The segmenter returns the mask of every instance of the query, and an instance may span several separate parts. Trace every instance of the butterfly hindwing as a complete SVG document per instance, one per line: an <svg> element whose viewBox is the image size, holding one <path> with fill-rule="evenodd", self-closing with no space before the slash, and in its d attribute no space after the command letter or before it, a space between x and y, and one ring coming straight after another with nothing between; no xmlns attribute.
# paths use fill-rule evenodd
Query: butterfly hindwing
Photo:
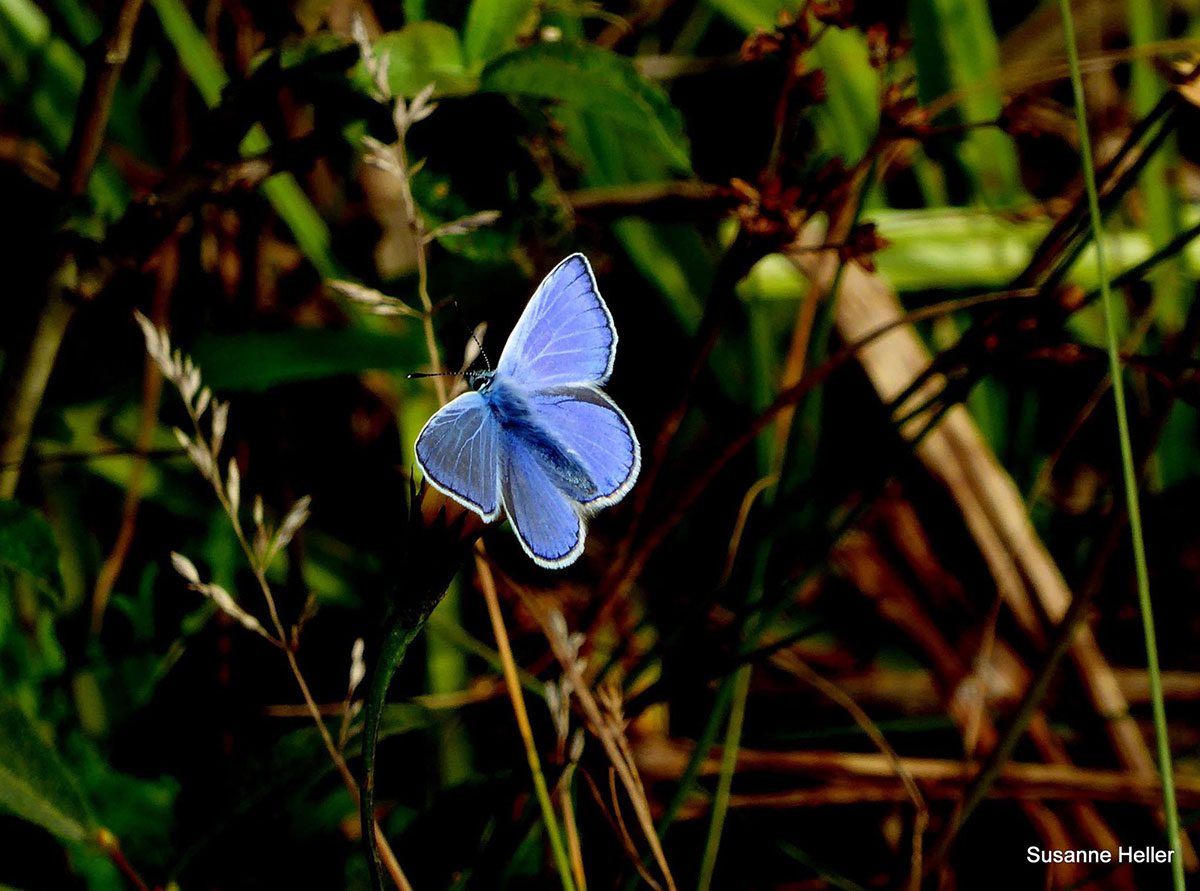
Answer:
<svg viewBox="0 0 1200 891"><path fill-rule="evenodd" d="M431 417L419 434L416 443L416 456L423 473L433 486L479 514L486 521L494 520L500 514L499 470L501 426L478 392L467 392L454 399Z"/></svg>
<svg viewBox="0 0 1200 891"><path fill-rule="evenodd" d="M524 550L539 565L549 568L558 568L573 563L584 548L584 522L575 504L553 481L535 452L531 450L524 439L504 431L504 452L500 483L505 511Z"/></svg>
<svg viewBox="0 0 1200 891"><path fill-rule="evenodd" d="M505 347L496 370L532 390L568 384L604 384L611 373L615 356L617 337L611 314L600 296L590 264L583 255L577 253L566 258L547 275L522 314Z"/></svg>
<svg viewBox="0 0 1200 891"><path fill-rule="evenodd" d="M534 392L527 397L533 418L565 447L586 473L594 490L576 500L589 511L618 502L636 481L641 462L640 447L632 426L624 414L606 394L592 387L575 385L557 387Z"/></svg>

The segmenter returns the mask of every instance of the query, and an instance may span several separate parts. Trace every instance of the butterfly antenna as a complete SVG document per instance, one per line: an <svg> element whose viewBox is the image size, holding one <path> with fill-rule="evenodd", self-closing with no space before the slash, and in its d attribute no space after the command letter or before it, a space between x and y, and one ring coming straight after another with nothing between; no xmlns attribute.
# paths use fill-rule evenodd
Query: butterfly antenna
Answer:
<svg viewBox="0 0 1200 891"><path fill-rule="evenodd" d="M456 300L453 302L460 319L466 328L471 339L475 343L489 370L492 370L492 365L480 339L476 334L476 330L467 325L465 318L461 311Z"/></svg>
<svg viewBox="0 0 1200 891"><path fill-rule="evenodd" d="M407 379L416 379L437 377L454 376L460 377L466 374L462 371L445 371L443 372L436 372L418 373L420 372L408 373L406 376Z"/></svg>

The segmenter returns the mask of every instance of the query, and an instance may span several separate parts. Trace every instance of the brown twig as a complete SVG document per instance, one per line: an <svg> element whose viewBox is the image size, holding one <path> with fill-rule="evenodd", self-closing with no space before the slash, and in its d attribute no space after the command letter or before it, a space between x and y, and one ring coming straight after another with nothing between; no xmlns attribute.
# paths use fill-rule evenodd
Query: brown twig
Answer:
<svg viewBox="0 0 1200 891"><path fill-rule="evenodd" d="M661 886L646 868L637 849L623 823L618 821L617 817L607 805L604 797L597 783L588 771L580 770L587 784L595 802L615 836L619 840L623 850L638 874L649 887L661 891Z"/></svg>
<svg viewBox="0 0 1200 891"><path fill-rule="evenodd" d="M575 807L571 794L572 782L576 772L577 764L571 761L565 768L556 789L560 808L563 814L564 827L574 880L578 891L586 891L587 886L586 874L582 857L582 846L575 811Z"/></svg>
<svg viewBox="0 0 1200 891"><path fill-rule="evenodd" d="M110 830L101 828L96 834L96 842L129 883L138 891L150 891L150 887L130 862L124 853L119 840Z"/></svg>
<svg viewBox="0 0 1200 891"><path fill-rule="evenodd" d="M1004 601L1030 639L1039 645L1046 640L1038 607L1053 621L1058 622L1067 611L1072 596L1063 576L1034 529L1018 489L984 441L965 407L950 407L941 423L921 440L915 451L929 473L949 491L991 572ZM1126 767L1139 773L1154 774L1155 765L1146 741L1132 720L1108 662L1089 627L1080 628L1070 649L1073 661L1096 710L1107 717L1106 726L1112 744ZM889 404L929 367L929 352L911 327L903 326L858 355L882 401ZM837 307L837 326L845 339L853 341L904 314L894 293L880 279L853 265L843 280ZM820 273L806 254L791 256L800 270L812 275ZM813 242L822 241L822 233L814 228L806 237ZM1187 847L1189 861L1195 853ZM937 386L932 377L925 384Z"/></svg>
<svg viewBox="0 0 1200 891"><path fill-rule="evenodd" d="M144 0L123 0L112 16L105 34L92 48L94 56L89 64L70 144L66 156L66 174L61 183L62 190L71 198L83 194L102 147L112 105L122 70L130 52L133 34Z"/></svg>
<svg viewBox="0 0 1200 891"><path fill-rule="evenodd" d="M674 891L676 885L654 826L648 800L622 729L614 713L620 702L606 700L607 712L600 705L582 674L577 656L571 647L560 613L557 622L540 608L530 593L511 579L506 579L508 585L517 592L526 608L535 619L549 643L564 672L571 681L571 688L593 734L601 743L634 808L641 829L658 865L668 889Z"/></svg>
<svg viewBox="0 0 1200 891"><path fill-rule="evenodd" d="M781 391L772 404L759 414L743 432L729 442L724 449L701 470L691 475L691 483L675 501L670 512L642 536L642 540L629 559L621 565L621 577L611 590L610 597L619 599L638 576L653 553L708 489L715 478L783 412L854 359L863 351L895 331L915 322L1002 301L1032 298L1037 290L1026 288L956 299L909 312L898 318L887 320L850 342L821 365L808 372L793 385Z"/></svg>
<svg viewBox="0 0 1200 891"><path fill-rule="evenodd" d="M1135 776L1123 771L1086 768L1069 765L1007 762L996 788L1006 797L1051 800L1089 799L1094 792L1096 800L1132 803L1152 803L1161 796L1156 778ZM906 781L898 774L892 757L882 753L851 753L828 751L772 751L740 749L737 761L738 772L813 777L830 784L863 783L893 790L903 796ZM929 796L944 799L958 793L978 776L980 767L951 759L899 757L904 772L921 785ZM676 778L685 767L692 753L687 745L656 739L642 740L636 751L639 766L646 776L655 780ZM1200 805L1200 778L1185 774L1177 776L1182 803L1191 808ZM720 749L706 756L700 766L700 775L714 776L720 768Z"/></svg>
<svg viewBox="0 0 1200 891"><path fill-rule="evenodd" d="M648 183L584 188L566 193L564 197L573 212L597 219L611 219L634 214L644 217L687 215L693 219L698 212L707 212L716 215L723 214L738 201L736 194L730 187L696 181L687 180L678 182Z"/></svg>
<svg viewBox="0 0 1200 891"><path fill-rule="evenodd" d="M914 891L919 888L924 871L923 865L924 853L923 838L929 822L928 806L915 777L875 723L861 706L837 684L824 677L787 650L772 655L773 662L784 664L790 672L804 681L847 712L892 766L895 776L899 778L914 808L910 861L909 886Z"/></svg>
<svg viewBox="0 0 1200 891"><path fill-rule="evenodd" d="M146 453L150 450L158 418L158 407L162 389L163 379L161 371L153 360L147 355L143 372L143 391L139 427L134 449L138 455L134 460L126 486L126 491L118 533L111 549L100 568L92 591L91 633L95 636L100 634L106 609L112 592L133 542L141 499L143 479L149 462ZM172 239L160 254L160 265L151 320L160 326L166 323L166 309L170 294L174 289L178 271L178 240Z"/></svg>
<svg viewBox="0 0 1200 891"><path fill-rule="evenodd" d="M36 416L74 309L69 296L74 287L78 270L76 259L69 252L60 258L56 269L49 277L47 294L24 354L13 359L10 372L6 367L0 398L0 499L14 496ZM134 28L144 0L124 0L116 9L101 40L96 45L96 54L88 68L67 158L66 171L60 182L60 190L68 200L83 195L99 154L121 71L128 56Z"/></svg>
<svg viewBox="0 0 1200 891"><path fill-rule="evenodd" d="M521 688L516 666L496 590L495 580L485 554L482 542L477 542L475 561L477 577L482 590L501 660L505 681L539 802L542 808L544 820L553 845L557 848L562 848L557 823L541 766L537 748Z"/></svg>

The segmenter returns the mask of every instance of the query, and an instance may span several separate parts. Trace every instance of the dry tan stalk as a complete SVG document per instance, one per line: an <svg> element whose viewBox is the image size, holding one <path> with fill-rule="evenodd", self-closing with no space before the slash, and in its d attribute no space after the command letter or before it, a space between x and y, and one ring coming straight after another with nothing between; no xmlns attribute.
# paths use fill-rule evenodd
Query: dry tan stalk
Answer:
<svg viewBox="0 0 1200 891"><path fill-rule="evenodd" d="M941 700L928 670L874 668L851 675L839 676L838 685L861 705L886 704L907 714L929 714L940 706ZM1164 697L1169 701L1192 702L1200 700L1200 673L1181 671L1163 672ZM1145 669L1115 668L1115 677L1122 693L1133 706L1149 702L1149 684ZM1009 692L1002 691L991 702L1010 706L1015 702ZM803 647L796 647L792 650L803 658Z"/></svg>
<svg viewBox="0 0 1200 891"><path fill-rule="evenodd" d="M1017 703L1032 680L1031 674L1007 642L996 639L996 627L1001 601L995 597L983 627L983 637L974 657L972 675L956 685L954 696L957 700L965 693L978 692L966 705L965 752L973 758L981 721L989 704L1002 697ZM959 602L965 601L965 594L955 579L938 561L919 518L912 506L901 499L890 499L881 512L897 549L905 556L917 576L931 585L931 591ZM1094 806L1085 802L1071 802L1067 806L1078 825L1092 844L1101 849L1113 849L1118 843L1117 838ZM1028 733L1039 752L1048 762L1069 765L1072 759L1040 711L1031 718ZM1113 884L1132 888L1132 877L1126 869L1113 876Z"/></svg>
<svg viewBox="0 0 1200 891"><path fill-rule="evenodd" d="M924 835L929 823L929 814L927 804L915 779L882 732L865 711L838 685L819 674L792 653L786 650L775 653L779 660L787 664L790 672L799 677L848 712L892 767L894 776L898 778L914 808L914 814L910 863L910 889L919 889L923 871L924 849Z"/></svg>
<svg viewBox="0 0 1200 891"><path fill-rule="evenodd" d="M845 536L835 555L835 561L865 594L876 603L881 615L902 630L918 645L933 666L944 696L948 713L965 737L974 723L977 751L983 753L990 751L998 741L998 733L991 719L976 707L972 699L958 694L972 678L970 670L933 622L907 584L877 552L868 536L856 531ZM1021 804L1027 816L1050 847L1070 846L1069 837L1057 815L1032 801ZM1089 803L1079 803L1071 808L1092 846L1106 847L1116 843L1115 836ZM1069 760L1042 715L1038 713L1030 725L1030 737L1043 757L1050 761L1069 766ZM1028 673L1023 671L1009 680L1020 691L1028 682ZM1000 662L1017 667L1016 657L1006 655ZM777 664L787 667L786 661L777 660Z"/></svg>
<svg viewBox="0 0 1200 891"><path fill-rule="evenodd" d="M587 887L586 874L582 858L582 847L571 792L571 783L577 767L573 761L565 769L556 790L556 797L563 814L564 830L574 878L578 891L586 891Z"/></svg>
<svg viewBox="0 0 1200 891"><path fill-rule="evenodd" d="M865 790L865 800L902 800L906 795L891 758L879 753L851 753L824 751L780 752L740 749L736 766L741 773L761 772L819 778L831 785L818 788L780 793L779 802L822 803L821 795L828 795L833 802L854 803L853 790ZM1011 762L1006 765L995 787L996 794L1004 798L1054 800L1090 799L1117 802L1153 803L1161 799L1161 788L1156 778L1141 777L1122 771L1081 768L1069 765ZM954 798L974 777L978 767L954 760L921 758L900 758L905 771L919 783L929 797ZM639 769L648 777L657 780L672 779L682 773L692 753L689 744L673 743L656 737L641 740L636 751ZM1200 807L1200 776L1178 774L1176 780L1182 807ZM700 774L706 776L716 775L720 768L719 746L701 763ZM812 795L811 800L799 796Z"/></svg>
<svg viewBox="0 0 1200 891"><path fill-rule="evenodd" d="M930 474L944 486L954 500L993 577L1000 594L1024 631L1037 643L1045 637L1034 601L1053 622L1061 619L1072 597L1066 581L1033 527L1020 492L985 442L966 408L957 404L916 447L916 453ZM1104 717L1110 739L1125 768L1147 777L1156 773L1155 763L1144 737L1130 716L1127 701L1090 628L1082 626L1077 633L1071 649L1072 660L1096 712ZM844 270L837 296L836 323L841 337L849 343L903 315L903 310L895 294L880 278L851 263ZM896 328L859 352L858 358L883 402L890 403L930 364L931 356L911 325ZM833 281L826 262L811 252L800 250L788 255L797 268L826 288ZM823 243L825 235L818 226L811 226L800 241L801 246ZM911 398L912 405L939 389L938 378L932 378ZM1183 837L1184 858L1190 871L1200 867L1194 847ZM901 432L908 436L925 418L913 417Z"/></svg>

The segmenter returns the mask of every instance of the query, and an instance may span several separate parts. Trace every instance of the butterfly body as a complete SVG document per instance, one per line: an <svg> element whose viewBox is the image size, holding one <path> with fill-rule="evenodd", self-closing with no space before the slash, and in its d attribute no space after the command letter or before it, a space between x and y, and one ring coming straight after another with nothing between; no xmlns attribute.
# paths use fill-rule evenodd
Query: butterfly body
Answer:
<svg viewBox="0 0 1200 891"><path fill-rule="evenodd" d="M536 412L518 386L502 377L493 377L479 392L511 446L516 445L532 451L560 490L577 502L583 502L597 494L597 489L580 461L539 418Z"/></svg>
<svg viewBox="0 0 1200 891"><path fill-rule="evenodd" d="M525 551L540 565L557 568L573 562L583 550L586 514L619 501L635 482L640 466L640 447L630 422L610 398L599 389L612 371L617 338L611 316L599 294L589 265L581 253L564 259L543 281L518 322L495 370L468 372L467 379L473 389L447 404L429 420L417 439L417 460L430 484L489 521L496 519L503 507Z"/></svg>

